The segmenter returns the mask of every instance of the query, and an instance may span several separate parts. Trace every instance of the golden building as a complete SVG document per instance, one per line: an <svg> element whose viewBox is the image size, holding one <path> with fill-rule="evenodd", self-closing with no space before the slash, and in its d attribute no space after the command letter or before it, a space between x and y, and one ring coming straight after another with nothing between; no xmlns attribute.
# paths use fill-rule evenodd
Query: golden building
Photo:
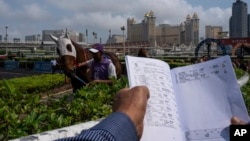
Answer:
<svg viewBox="0 0 250 141"><path fill-rule="evenodd" d="M156 24L156 18L153 11L152 10L150 11L145 13L144 19L140 23L136 23L135 19L133 18L128 18L127 21L127 38L126 42L137 42L146 41L150 42L151 47L152 46L162 46L162 47L166 46L181 45L181 44L190 45L190 44L197 45L199 42L199 20L198 15L194 12L192 19L188 14L185 21L178 25L161 24L157 25Z"/></svg>
<svg viewBox="0 0 250 141"><path fill-rule="evenodd" d="M223 30L222 26L215 26L207 25L209 26L205 26L205 30L206 38L210 38L219 39L221 38L221 34Z"/></svg>

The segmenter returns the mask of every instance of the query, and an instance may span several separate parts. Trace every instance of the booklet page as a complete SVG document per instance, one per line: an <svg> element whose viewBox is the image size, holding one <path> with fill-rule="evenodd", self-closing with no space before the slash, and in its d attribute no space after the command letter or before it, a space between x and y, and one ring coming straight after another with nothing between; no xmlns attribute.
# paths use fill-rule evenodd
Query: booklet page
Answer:
<svg viewBox="0 0 250 141"><path fill-rule="evenodd" d="M175 97L171 77L169 65L162 61L150 58L134 57L130 56L126 56L126 61L127 71L129 82L129 86L132 87L141 85L145 85L149 88L150 94L150 98L148 102L146 113L144 120L144 130L143 135L141 141L150 141L154 140L161 141L182 141L183 139L182 133L180 129L180 124L177 107L176 106Z"/></svg>
<svg viewBox="0 0 250 141"><path fill-rule="evenodd" d="M191 141L201 140L208 141L229 141L229 132L228 127L230 124L230 120L232 116L236 116L240 117L243 121L249 121L247 110L235 75L234 70L232 66L231 60L229 56L224 56L219 58L215 59L202 63L173 69L171 73L172 73L173 83L175 89L180 115L182 119L183 123L183 128L186 132L186 140Z"/></svg>

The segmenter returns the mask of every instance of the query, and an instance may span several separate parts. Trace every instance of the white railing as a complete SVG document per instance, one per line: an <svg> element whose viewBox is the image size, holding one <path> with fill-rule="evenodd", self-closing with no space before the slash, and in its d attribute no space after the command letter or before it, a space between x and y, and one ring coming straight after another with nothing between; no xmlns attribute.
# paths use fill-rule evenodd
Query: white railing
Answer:
<svg viewBox="0 0 250 141"><path fill-rule="evenodd" d="M62 128L53 130L51 131L44 132L37 134L30 135L25 137L17 138L19 139L9 140L12 141L50 141L55 140L60 138L76 136L77 135L83 130L87 129L92 127L98 123L100 122L98 121L91 121L87 122Z"/></svg>

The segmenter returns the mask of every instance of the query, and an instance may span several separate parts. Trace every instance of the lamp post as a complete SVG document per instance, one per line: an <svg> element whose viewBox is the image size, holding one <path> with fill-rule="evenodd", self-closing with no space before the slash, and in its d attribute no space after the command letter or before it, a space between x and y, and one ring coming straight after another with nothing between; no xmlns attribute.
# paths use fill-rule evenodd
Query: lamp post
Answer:
<svg viewBox="0 0 250 141"><path fill-rule="evenodd" d="M93 42L96 43L97 37L97 33L95 32L91 33L93 34Z"/></svg>
<svg viewBox="0 0 250 141"><path fill-rule="evenodd" d="M8 40L8 38L7 40L8 36L8 33L7 32L8 26L4 27L6 28L6 37L5 38L7 44Z"/></svg>
<svg viewBox="0 0 250 141"><path fill-rule="evenodd" d="M111 30L109 30L109 40L110 52L111 50Z"/></svg>
<svg viewBox="0 0 250 141"><path fill-rule="evenodd" d="M40 34L37 34L37 44L39 44L40 38Z"/></svg>
<svg viewBox="0 0 250 141"><path fill-rule="evenodd" d="M88 29L86 29L86 42L88 46Z"/></svg>
<svg viewBox="0 0 250 141"><path fill-rule="evenodd" d="M125 37L124 36L125 26L122 26L121 29L123 32L123 52L125 58Z"/></svg>
<svg viewBox="0 0 250 141"><path fill-rule="evenodd" d="M8 33L7 32L8 26L5 26L6 30L6 35L5 39L6 43L6 54L8 54L7 51L7 46L8 38L7 40L8 36Z"/></svg>

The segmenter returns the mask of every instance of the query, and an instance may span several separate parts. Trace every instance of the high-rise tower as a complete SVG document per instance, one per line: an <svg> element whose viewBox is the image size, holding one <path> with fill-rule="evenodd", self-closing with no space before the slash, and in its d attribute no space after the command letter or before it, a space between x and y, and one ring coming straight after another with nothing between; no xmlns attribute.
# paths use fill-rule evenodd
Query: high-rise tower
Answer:
<svg viewBox="0 0 250 141"><path fill-rule="evenodd" d="M241 0L235 0L237 1L233 3L232 10L232 15L230 19L229 26L230 24L230 38L239 38L248 37L248 14L247 3L246 3Z"/></svg>

